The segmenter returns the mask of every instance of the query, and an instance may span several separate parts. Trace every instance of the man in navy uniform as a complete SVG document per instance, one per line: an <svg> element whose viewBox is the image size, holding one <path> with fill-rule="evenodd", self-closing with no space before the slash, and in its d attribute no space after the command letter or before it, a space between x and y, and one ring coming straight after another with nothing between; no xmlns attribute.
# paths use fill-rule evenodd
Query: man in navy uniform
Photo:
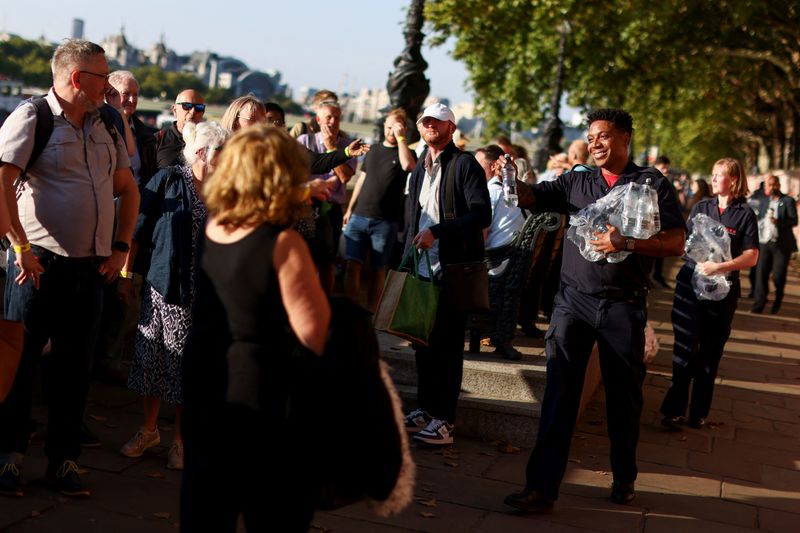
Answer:
<svg viewBox="0 0 800 533"><path fill-rule="evenodd" d="M646 323L646 299L650 284L649 276L654 258L682 255L685 236L685 226L671 184L656 169L639 167L629 160L629 147L633 131L631 115L621 109L600 109L589 114L588 148L598 168L590 170L566 172L554 181L531 186L532 197L520 196L520 206L540 210L574 213L604 196L613 188L632 182L643 184L648 178L657 191L662 231L646 240L622 236L619 229L608 224L608 231L596 233L590 243L595 250L607 254L623 251L632 252L623 262L613 263L605 261L591 262L583 258L576 244L565 240L560 290L555 299L550 327L546 335L547 380L537 441L528 463L525 489L504 499L507 505L529 512L549 512L558 496L559 487L565 472L587 366L593 345L597 343L606 395L611 464L614 477L611 498L616 503L629 503L634 497L634 482L638 474L635 458L643 400L642 386L646 371L644 360L644 330Z"/></svg>

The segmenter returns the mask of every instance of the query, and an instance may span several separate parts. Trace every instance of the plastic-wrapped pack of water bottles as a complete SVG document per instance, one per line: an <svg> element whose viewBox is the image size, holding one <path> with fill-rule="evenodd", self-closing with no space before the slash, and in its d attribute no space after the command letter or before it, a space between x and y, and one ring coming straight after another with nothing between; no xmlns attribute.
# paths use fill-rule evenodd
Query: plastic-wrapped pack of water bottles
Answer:
<svg viewBox="0 0 800 533"><path fill-rule="evenodd" d="M686 241L685 246L686 255L697 264L709 261L720 262L731 260L730 238L724 226L703 213L697 215L692 219L693 229ZM692 285L696 296L700 299L719 301L726 297L730 290L730 283L724 274L707 276L700 273L696 265L692 277Z"/></svg>
<svg viewBox="0 0 800 533"><path fill-rule="evenodd" d="M612 188L608 194L582 209L577 214L570 216L570 227L567 233L567 238L577 245L582 256L589 261L596 262L604 259L611 263L622 262L631 252L622 251L607 255L594 250L588 242L593 239L595 233L608 231L606 223L618 228L622 235L639 239L647 239L660 231L660 218L657 191L651 185L651 180L647 179L645 184L630 183L622 187Z"/></svg>

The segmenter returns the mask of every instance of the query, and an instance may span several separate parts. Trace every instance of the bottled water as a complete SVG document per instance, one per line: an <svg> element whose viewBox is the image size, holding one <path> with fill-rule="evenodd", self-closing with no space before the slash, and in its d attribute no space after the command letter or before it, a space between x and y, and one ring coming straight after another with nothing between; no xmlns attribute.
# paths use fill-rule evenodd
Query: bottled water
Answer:
<svg viewBox="0 0 800 533"><path fill-rule="evenodd" d="M518 197L516 187L516 167L511 160L510 156L506 154L505 156L505 163L501 170L503 185L504 201L508 207L517 207L518 203Z"/></svg>
<svg viewBox="0 0 800 533"><path fill-rule="evenodd" d="M660 211L658 205L658 194L655 188L651 184L651 179L647 178L645 186L649 191L649 193L651 204L651 211L653 219L652 234L655 234L661 231L660 218Z"/></svg>
<svg viewBox="0 0 800 533"><path fill-rule="evenodd" d="M638 239L648 239L652 234L653 219L652 208L652 203L648 189L644 188L644 190L640 190L637 202L635 224L633 236Z"/></svg>
<svg viewBox="0 0 800 533"><path fill-rule="evenodd" d="M633 182L623 198L622 223L621 233L626 236L630 236L635 237L635 232L637 212L639 197L639 187Z"/></svg>

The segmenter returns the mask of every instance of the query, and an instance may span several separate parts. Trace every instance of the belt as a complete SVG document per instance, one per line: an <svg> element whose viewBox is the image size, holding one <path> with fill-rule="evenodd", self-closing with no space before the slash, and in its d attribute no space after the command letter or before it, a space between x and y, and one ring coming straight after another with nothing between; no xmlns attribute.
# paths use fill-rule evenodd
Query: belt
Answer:
<svg viewBox="0 0 800 533"><path fill-rule="evenodd" d="M99 265L105 258L96 256L78 257L69 257L60 255L37 245L32 245L32 248L36 250L37 254L57 263L79 266L80 265Z"/></svg>
<svg viewBox="0 0 800 533"><path fill-rule="evenodd" d="M646 298L648 294L648 289L604 289L604 290L589 294L592 296L600 299L619 300L638 300L642 298Z"/></svg>

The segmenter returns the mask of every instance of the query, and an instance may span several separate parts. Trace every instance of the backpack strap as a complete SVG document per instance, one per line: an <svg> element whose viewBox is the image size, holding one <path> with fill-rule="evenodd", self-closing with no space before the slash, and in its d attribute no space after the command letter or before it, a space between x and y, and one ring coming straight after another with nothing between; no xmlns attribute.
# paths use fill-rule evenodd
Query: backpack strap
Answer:
<svg viewBox="0 0 800 533"><path fill-rule="evenodd" d="M127 144L125 140L123 127L125 127L124 121L119 113L109 105L106 104L100 107L99 111L101 119L107 131L111 137L115 145L117 144L119 137L118 132L123 135L123 143L127 149Z"/></svg>
<svg viewBox="0 0 800 533"><path fill-rule="evenodd" d="M28 170L37 160L48 143L54 128L54 119L53 114L47 101L44 96L30 98L29 102L33 104L36 111L36 121L34 135L34 145L29 159L27 164L21 173L21 177L26 175ZM28 178L24 177L23 181Z"/></svg>
<svg viewBox="0 0 800 533"><path fill-rule="evenodd" d="M454 207L455 201L454 183L455 179L455 169L457 161L463 154L459 151L453 155L446 170L444 178L442 182L444 202L444 220L449 221L455 219L455 211Z"/></svg>

